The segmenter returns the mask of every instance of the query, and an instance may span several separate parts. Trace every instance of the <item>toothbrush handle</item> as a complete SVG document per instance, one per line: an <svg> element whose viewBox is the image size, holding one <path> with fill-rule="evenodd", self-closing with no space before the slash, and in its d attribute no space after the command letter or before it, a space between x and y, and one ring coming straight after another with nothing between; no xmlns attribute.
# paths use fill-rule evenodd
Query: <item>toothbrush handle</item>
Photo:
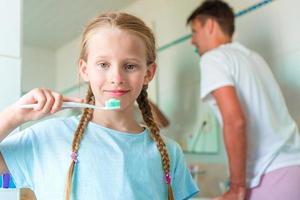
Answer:
<svg viewBox="0 0 300 200"><path fill-rule="evenodd" d="M84 108L99 109L104 109L106 108L99 107L92 105L84 103L70 102L65 102L62 104L62 108ZM21 105L20 108L31 109L35 108L38 105L36 104L28 104L26 105Z"/></svg>
<svg viewBox="0 0 300 200"><path fill-rule="evenodd" d="M70 102L64 102L62 106L62 108L85 108L98 109L102 109L102 107L99 107L92 105L84 103Z"/></svg>

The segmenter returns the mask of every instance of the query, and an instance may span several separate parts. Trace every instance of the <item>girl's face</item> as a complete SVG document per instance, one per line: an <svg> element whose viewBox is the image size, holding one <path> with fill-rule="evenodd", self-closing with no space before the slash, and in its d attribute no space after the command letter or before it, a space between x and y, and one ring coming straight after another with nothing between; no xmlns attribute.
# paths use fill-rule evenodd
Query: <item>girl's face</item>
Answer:
<svg viewBox="0 0 300 200"><path fill-rule="evenodd" d="M104 105L107 100L111 98L119 99L121 103L121 110L133 104L142 90L143 85L147 84L152 80L157 66L154 64L147 66L146 61L146 47L143 41L137 36L129 32L112 27L106 27L98 30L93 34L91 36L88 42L87 57L87 61L80 60L80 74L84 80L90 82L91 88L95 97L96 105Z"/></svg>

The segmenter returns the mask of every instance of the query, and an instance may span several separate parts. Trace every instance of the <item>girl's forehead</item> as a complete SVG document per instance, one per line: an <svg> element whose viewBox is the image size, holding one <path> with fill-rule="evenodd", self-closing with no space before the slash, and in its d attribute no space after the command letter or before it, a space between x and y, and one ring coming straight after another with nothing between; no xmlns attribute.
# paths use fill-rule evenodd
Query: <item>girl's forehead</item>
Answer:
<svg viewBox="0 0 300 200"><path fill-rule="evenodd" d="M146 57L146 46L144 41L138 36L132 32L112 27L104 27L106 28L101 28L91 34L88 40L88 50L89 54L97 54L97 56L102 55L106 56L106 54L110 55L114 54L123 55L128 55L140 57Z"/></svg>
<svg viewBox="0 0 300 200"><path fill-rule="evenodd" d="M113 45L115 41L116 42L119 42L120 46L122 44L132 45L137 44L141 46L139 47L144 47L145 45L143 40L136 34L128 30L123 30L118 28L112 27L105 27L99 29L95 31L90 35L89 42L96 45L99 43L107 45Z"/></svg>

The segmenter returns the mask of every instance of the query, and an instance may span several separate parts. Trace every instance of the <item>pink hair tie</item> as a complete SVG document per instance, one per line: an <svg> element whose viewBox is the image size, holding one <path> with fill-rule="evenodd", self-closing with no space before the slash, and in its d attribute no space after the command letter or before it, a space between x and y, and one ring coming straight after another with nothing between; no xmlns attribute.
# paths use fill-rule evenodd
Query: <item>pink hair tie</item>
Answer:
<svg viewBox="0 0 300 200"><path fill-rule="evenodd" d="M73 161L73 162L77 163L78 161L77 156L79 155L75 152L72 152L71 157Z"/></svg>
<svg viewBox="0 0 300 200"><path fill-rule="evenodd" d="M171 182L171 177L169 172L168 172L165 174L166 182L169 186Z"/></svg>

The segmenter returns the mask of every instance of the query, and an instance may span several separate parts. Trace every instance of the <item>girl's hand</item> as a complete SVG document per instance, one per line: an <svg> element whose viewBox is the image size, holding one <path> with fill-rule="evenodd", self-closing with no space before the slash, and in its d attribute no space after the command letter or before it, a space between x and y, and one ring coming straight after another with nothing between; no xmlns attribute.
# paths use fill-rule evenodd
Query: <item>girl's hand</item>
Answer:
<svg viewBox="0 0 300 200"><path fill-rule="evenodd" d="M13 104L11 108L15 114L13 115L17 118L15 118L19 123L20 124L33 120L37 120L44 117L55 113L61 110L62 103L66 101L79 102L83 102L83 99L74 97L65 97L58 93L50 90L48 89L38 88L32 90L19 99L16 103ZM37 105L34 109L22 108L19 106L23 105L27 105L25 104L37 104Z"/></svg>

